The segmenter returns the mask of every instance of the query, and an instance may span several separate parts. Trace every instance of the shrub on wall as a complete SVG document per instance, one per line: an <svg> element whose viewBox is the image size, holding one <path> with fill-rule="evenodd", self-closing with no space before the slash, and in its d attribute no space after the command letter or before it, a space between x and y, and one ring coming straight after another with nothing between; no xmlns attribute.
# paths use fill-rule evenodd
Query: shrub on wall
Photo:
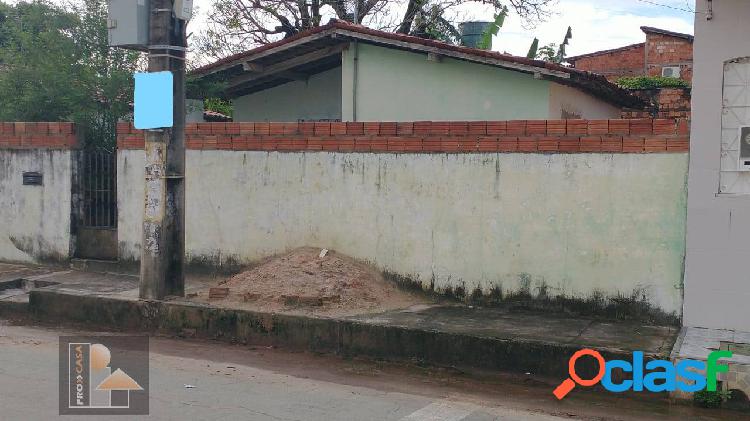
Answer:
<svg viewBox="0 0 750 421"><path fill-rule="evenodd" d="M621 87L627 89L646 89L669 88L686 88L690 87L689 82L677 78L659 77L647 77L642 76L638 77L628 77L620 78L616 83Z"/></svg>
<svg viewBox="0 0 750 421"><path fill-rule="evenodd" d="M232 102L227 100L223 100L219 98L206 98L204 101L204 109L207 111L211 111L223 114L223 115L231 117L233 114L233 106Z"/></svg>

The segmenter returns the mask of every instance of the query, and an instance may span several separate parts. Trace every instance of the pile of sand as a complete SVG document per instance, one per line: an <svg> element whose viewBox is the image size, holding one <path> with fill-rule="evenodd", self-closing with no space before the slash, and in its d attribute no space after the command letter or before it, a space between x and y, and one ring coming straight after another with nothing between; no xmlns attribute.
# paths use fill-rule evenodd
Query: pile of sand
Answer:
<svg viewBox="0 0 750 421"><path fill-rule="evenodd" d="M230 289L227 297L209 300L215 305L225 303L234 307L274 312L307 313L331 315L351 315L383 311L408 307L412 305L428 303L426 299L416 294L398 289L394 284L385 280L373 267L331 250L321 257L321 249L305 247L266 260L254 267L220 283L218 287ZM208 300L208 292L199 293L198 300Z"/></svg>

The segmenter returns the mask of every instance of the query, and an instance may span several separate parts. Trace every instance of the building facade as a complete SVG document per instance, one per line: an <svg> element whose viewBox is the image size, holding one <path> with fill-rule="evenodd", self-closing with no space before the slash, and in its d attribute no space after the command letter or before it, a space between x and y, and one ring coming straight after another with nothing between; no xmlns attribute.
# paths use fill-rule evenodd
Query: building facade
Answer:
<svg viewBox="0 0 750 421"><path fill-rule="evenodd" d="M685 276L684 287L684 325L689 326L750 331L750 277L747 266L750 244L747 240L750 229L750 172L746 172L746 160L741 158L742 146L748 142L746 127L750 127L750 42L750 27L746 23L750 16L750 3L744 0L725 0L721 1L699 0L695 9L708 12L696 14L695 29L693 96L693 116L691 133Z"/></svg>
<svg viewBox="0 0 750 421"><path fill-rule="evenodd" d="M601 51L573 57L567 59L575 68L600 74L613 82L625 77L657 77L661 76L678 78L688 83L692 82L693 70L693 48L694 36L645 26L640 28L646 35L645 42L610 50ZM672 87L633 89L632 93L650 104L648 110L627 110L623 112L622 118L640 118L644 117L663 118L691 118L691 91L689 87Z"/></svg>
<svg viewBox="0 0 750 421"><path fill-rule="evenodd" d="M623 77L648 76L658 76L677 77L686 81L691 82L693 73L693 45L694 39L692 35L680 33L645 26L640 28L646 35L645 42L631 45L615 49L600 51L573 57L567 59L575 68L603 75L609 79L615 81Z"/></svg>

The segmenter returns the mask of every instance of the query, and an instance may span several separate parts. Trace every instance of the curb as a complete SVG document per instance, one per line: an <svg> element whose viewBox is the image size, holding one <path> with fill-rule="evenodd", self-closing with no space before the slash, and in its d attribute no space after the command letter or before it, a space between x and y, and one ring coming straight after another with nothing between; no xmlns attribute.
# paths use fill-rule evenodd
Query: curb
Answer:
<svg viewBox="0 0 750 421"><path fill-rule="evenodd" d="M345 319L320 318L219 308L197 303L170 301L143 301L100 296L70 294L52 291L35 290L30 293L29 314L39 320L80 323L115 329L215 339L235 343L270 346L347 356L363 356L377 359L418 362L428 365L522 373L560 378L568 377L568 361L571 355L580 349L580 345L488 337L404 327ZM592 359L580 359L576 371L583 377L594 377L599 368ZM630 351L598 349L606 359L626 359L630 357Z"/></svg>
<svg viewBox="0 0 750 421"><path fill-rule="evenodd" d="M23 302L4 300L0 300L0 317L11 318L25 317L29 316L29 305L27 302Z"/></svg>

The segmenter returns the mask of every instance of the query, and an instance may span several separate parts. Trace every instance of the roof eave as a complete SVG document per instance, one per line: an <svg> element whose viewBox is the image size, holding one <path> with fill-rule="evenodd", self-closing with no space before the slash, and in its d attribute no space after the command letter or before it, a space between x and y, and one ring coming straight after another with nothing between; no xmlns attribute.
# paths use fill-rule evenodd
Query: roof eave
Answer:
<svg viewBox="0 0 750 421"><path fill-rule="evenodd" d="M651 33L684 39L693 42L694 40L694 36L689 34L675 32L658 28L646 26L641 26L640 28L644 33L649 34Z"/></svg>
<svg viewBox="0 0 750 421"><path fill-rule="evenodd" d="M327 37L334 33L335 29L330 28L315 32L314 34L300 34L305 36L301 36L291 41L285 40L267 45L271 48L266 48L260 51L254 50L228 57L203 67L197 69L191 72L191 75L203 77L218 73L270 55L274 54ZM327 27L319 27L322 29ZM272 44L280 44L275 46Z"/></svg>

